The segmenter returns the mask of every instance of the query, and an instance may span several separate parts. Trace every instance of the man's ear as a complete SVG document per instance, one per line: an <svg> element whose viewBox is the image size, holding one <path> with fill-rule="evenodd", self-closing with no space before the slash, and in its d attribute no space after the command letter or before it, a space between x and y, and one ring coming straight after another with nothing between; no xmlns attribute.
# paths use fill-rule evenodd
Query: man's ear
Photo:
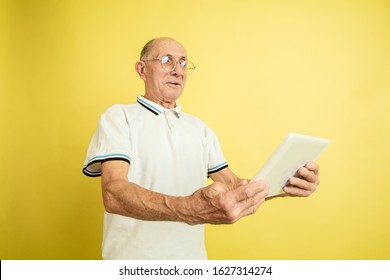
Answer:
<svg viewBox="0 0 390 280"><path fill-rule="evenodd" d="M135 65L135 69L138 74L139 75L141 79L145 80L146 79L145 76L145 63L142 61L138 61Z"/></svg>

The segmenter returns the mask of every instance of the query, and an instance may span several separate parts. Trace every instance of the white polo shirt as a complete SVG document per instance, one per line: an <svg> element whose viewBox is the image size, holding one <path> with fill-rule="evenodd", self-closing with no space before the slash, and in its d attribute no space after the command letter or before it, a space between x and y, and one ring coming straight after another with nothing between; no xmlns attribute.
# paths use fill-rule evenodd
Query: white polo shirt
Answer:
<svg viewBox="0 0 390 280"><path fill-rule="evenodd" d="M213 131L197 118L181 111L181 105L177 103L175 109L167 109L139 95L136 104L111 106L100 118L98 127L89 146L83 172L89 176L101 176L101 161L116 159L124 160L130 164L128 180L152 191L175 196L186 196L205 186L208 174L228 167L217 138ZM144 221L105 212L102 250L104 259L207 259L204 241L204 225L191 226L180 222L152 221Z"/></svg>

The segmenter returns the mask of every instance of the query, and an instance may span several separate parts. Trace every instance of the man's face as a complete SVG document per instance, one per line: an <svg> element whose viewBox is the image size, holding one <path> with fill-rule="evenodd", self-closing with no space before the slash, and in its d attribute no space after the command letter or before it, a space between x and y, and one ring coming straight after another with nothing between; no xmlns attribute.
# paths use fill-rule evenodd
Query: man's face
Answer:
<svg viewBox="0 0 390 280"><path fill-rule="evenodd" d="M171 103L172 105L179 98L184 88L186 80L186 73L177 62L175 69L170 71L166 71L163 69L159 60L154 60L145 62L145 73L144 77L145 83L145 97L150 99L155 102L161 104ZM160 58L167 55L172 56L178 62L187 56L185 49L177 42L171 39L161 39L155 41L151 52L145 60Z"/></svg>

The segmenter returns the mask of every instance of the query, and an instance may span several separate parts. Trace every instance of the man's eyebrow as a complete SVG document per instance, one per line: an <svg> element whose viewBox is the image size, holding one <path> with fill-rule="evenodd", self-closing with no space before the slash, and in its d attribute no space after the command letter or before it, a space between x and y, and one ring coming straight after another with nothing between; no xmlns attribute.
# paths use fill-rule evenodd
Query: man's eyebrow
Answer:
<svg viewBox="0 0 390 280"><path fill-rule="evenodd" d="M185 55L181 56L180 55L179 59L187 59L187 56ZM167 53L162 56L167 56L176 57L174 55Z"/></svg>

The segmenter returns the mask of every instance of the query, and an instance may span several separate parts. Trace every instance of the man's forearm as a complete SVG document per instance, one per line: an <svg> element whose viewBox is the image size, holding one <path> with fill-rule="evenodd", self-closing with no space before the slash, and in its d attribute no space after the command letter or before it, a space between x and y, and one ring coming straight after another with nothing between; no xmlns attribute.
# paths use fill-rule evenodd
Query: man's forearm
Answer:
<svg viewBox="0 0 390 280"><path fill-rule="evenodd" d="M186 222L183 220L184 214L179 214L177 209L182 208L178 205L186 205L185 200L190 199L187 197L175 197L151 191L131 182L119 181L113 181L103 186L103 200L106 212L117 214L142 220L157 221L177 221Z"/></svg>
<svg viewBox="0 0 390 280"><path fill-rule="evenodd" d="M103 186L103 194L104 204L107 212L117 214L142 220L157 221L172 221L183 222L191 225L211 223L212 224L230 224L235 222L242 217L254 213L264 200L268 192L268 187L264 184L257 182L238 187L234 190L230 190L224 183L217 182L198 190L190 196L178 197L166 195L148 190L129 182L112 182L110 186Z"/></svg>
<svg viewBox="0 0 390 280"><path fill-rule="evenodd" d="M178 221L193 225L209 223L214 224L220 224L233 223L242 217L254 213L263 201L268 192L268 186L263 182L255 182L238 186L234 175L232 180L227 180L222 178L223 182L215 182L208 186L201 188L189 196L171 196L151 191L131 182L127 180L128 165L120 161L114 162L109 161L102 164L102 189L104 205L107 212L142 220L157 221Z"/></svg>

